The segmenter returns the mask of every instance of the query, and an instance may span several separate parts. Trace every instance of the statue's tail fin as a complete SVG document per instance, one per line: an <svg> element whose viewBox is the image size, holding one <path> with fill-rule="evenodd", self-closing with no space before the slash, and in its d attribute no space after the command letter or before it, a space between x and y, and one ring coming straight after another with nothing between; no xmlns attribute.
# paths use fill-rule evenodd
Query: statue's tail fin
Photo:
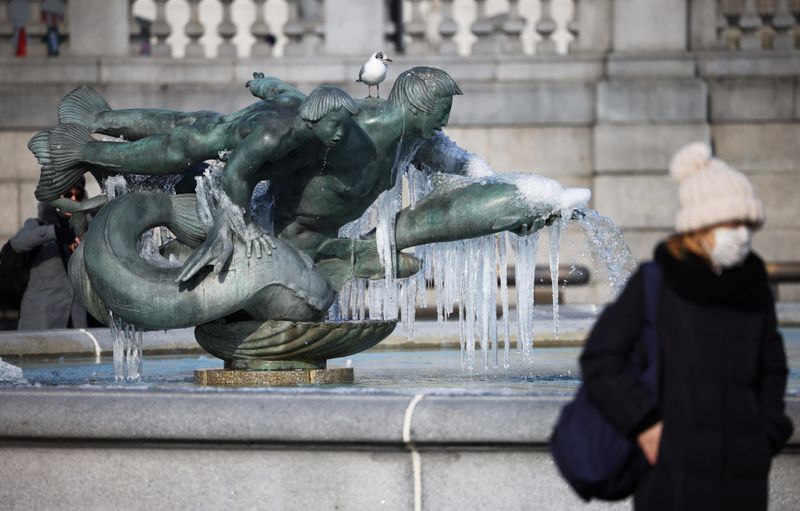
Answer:
<svg viewBox="0 0 800 511"><path fill-rule="evenodd" d="M29 141L27 145L29 149L35 156L38 162L42 166L52 166L52 163L49 144L49 130L44 130L33 136Z"/></svg>
<svg viewBox="0 0 800 511"><path fill-rule="evenodd" d="M58 106L58 120L60 124L67 123L77 124L88 127L92 127L97 113L112 110L108 104L95 90L87 86L83 85L78 87L66 95L61 101Z"/></svg>
<svg viewBox="0 0 800 511"><path fill-rule="evenodd" d="M46 132L42 132L34 136L28 144L29 149L33 151L42 167L39 181L34 194L39 201L48 202L58 198L65 192L84 174L85 170L81 165L84 150L86 143L93 140L88 129L74 124L62 124Z"/></svg>

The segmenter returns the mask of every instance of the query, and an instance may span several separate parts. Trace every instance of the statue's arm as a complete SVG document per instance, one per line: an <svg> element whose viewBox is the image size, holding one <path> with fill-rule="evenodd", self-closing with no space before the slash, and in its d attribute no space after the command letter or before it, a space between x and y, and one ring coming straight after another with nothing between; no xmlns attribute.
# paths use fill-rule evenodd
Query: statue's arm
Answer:
<svg viewBox="0 0 800 511"><path fill-rule="evenodd" d="M259 259L263 253L270 255L276 244L263 230L250 220L249 202L255 183L260 179L269 179L269 175L261 172L262 167L268 162L280 157L286 149L286 143L267 132L267 127L253 132L241 142L231 154L223 173L222 192L214 216L214 222L205 241L198 247L186 261L176 281L185 282L191 279L205 266L212 265L214 273L219 273L231 257L233 252L233 239L235 234L244 243L247 257L254 253Z"/></svg>
<svg viewBox="0 0 800 511"><path fill-rule="evenodd" d="M438 173L452 174L477 178L489 176L495 173L491 167L481 157L462 148L441 132L437 132L434 136L429 139L417 150L413 162L417 168L429 174Z"/></svg>
<svg viewBox="0 0 800 511"><path fill-rule="evenodd" d="M294 87L275 77L265 76L264 73L255 72L252 79L247 82L245 86L250 89L252 95L264 100L271 100L275 99L282 100L297 100L301 101L305 99L306 95Z"/></svg>

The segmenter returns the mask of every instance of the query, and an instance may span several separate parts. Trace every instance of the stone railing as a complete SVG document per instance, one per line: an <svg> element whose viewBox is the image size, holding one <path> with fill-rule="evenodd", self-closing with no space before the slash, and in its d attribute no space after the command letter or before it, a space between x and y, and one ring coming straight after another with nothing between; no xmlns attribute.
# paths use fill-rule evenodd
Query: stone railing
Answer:
<svg viewBox="0 0 800 511"><path fill-rule="evenodd" d="M712 47L732 50L781 49L800 48L800 0L720 0L716 2L716 37L708 38L714 40ZM698 45L705 46L703 41L697 41Z"/></svg>
<svg viewBox="0 0 800 511"><path fill-rule="evenodd" d="M653 8L649 5L628 0L403 0L397 5L390 1L359 2L351 0L128 0L127 19L94 20L128 32L130 54L180 58L301 57L329 54L365 53L364 48L382 48L391 54L426 55L542 55L605 52L611 50L615 40L623 42L613 50L625 51L625 40L638 37L636 29L625 22L640 10ZM800 0L697 0L688 4L691 36L688 47L694 50L774 50L800 48ZM27 27L29 57L46 55L44 37L46 26L39 16L42 0L30 0L31 15ZM10 39L14 32L6 8L0 10L0 57L14 54ZM93 5L98 0L71 0L59 29L65 40L61 50L64 55L74 54L69 43L71 4ZM349 46L360 50L342 51L338 47L343 33L356 42ZM685 36L672 33L681 46L687 50ZM670 2L678 9L686 9L686 2ZM653 40L652 34L640 33L640 37ZM370 19L375 20L371 29L365 27ZM115 11L124 16L124 7ZM614 34L622 29L629 34Z"/></svg>

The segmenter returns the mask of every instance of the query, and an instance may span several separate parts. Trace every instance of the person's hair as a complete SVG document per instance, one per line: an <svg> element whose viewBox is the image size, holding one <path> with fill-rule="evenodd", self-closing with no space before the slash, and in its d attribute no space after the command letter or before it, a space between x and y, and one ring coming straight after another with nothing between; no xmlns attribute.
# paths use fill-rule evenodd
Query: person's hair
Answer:
<svg viewBox="0 0 800 511"><path fill-rule="evenodd" d="M433 112L436 106L436 99L450 97L463 94L461 90L449 74L437 68L418 66L401 73L396 80L387 100L391 104L407 107L411 106L422 112L429 113Z"/></svg>
<svg viewBox="0 0 800 511"><path fill-rule="evenodd" d="M700 241L707 233L710 229L707 228L685 233L679 233L669 237L666 241L666 245L667 249L674 258L678 260L684 260L689 253L693 254L701 258L711 266L711 260L707 251Z"/></svg>
<svg viewBox="0 0 800 511"><path fill-rule="evenodd" d="M351 96L341 89L333 86L320 86L312 91L299 107L299 111L300 117L304 120L312 122L317 122L331 112L343 108L348 111L351 115L357 115L360 110L359 106Z"/></svg>

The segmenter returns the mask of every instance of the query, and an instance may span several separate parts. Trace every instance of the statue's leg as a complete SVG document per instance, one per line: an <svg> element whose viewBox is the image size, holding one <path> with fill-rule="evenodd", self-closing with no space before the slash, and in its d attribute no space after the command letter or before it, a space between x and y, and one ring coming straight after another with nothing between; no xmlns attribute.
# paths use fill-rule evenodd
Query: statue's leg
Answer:
<svg viewBox="0 0 800 511"><path fill-rule="evenodd" d="M218 113L209 111L183 112L159 109L124 109L122 110L111 110L98 113L89 127L92 131L112 136L122 136L128 140L137 140L148 136L169 134L175 129L182 126L196 125L201 126L218 121L222 117Z"/></svg>
<svg viewBox="0 0 800 511"><path fill-rule="evenodd" d="M222 117L219 113L205 111L195 112L184 112L156 109L137 109L113 110L103 98L93 88L86 86L79 86L62 99L58 107L58 116L59 124L75 124L89 129L90 131L115 136L123 136L130 141L152 135L167 134L174 128L201 122L217 122Z"/></svg>
<svg viewBox="0 0 800 511"><path fill-rule="evenodd" d="M38 200L48 202L56 199L89 169L115 173L135 173L157 175L178 173L203 160L217 157L220 150L232 147L231 141L222 136L213 136L214 129L180 126L167 135L157 135L126 143L95 141L88 127L66 123L35 135L28 144L41 165L40 177L35 194Z"/></svg>
<svg viewBox="0 0 800 511"><path fill-rule="evenodd" d="M516 186L511 184L498 182L485 184L477 183L443 193L434 193L417 203L414 207L401 210L398 214L395 229L397 250L428 243L452 241L477 237L508 230L514 231L526 225L529 230L537 230L544 226L556 211L552 204L543 201L537 204L524 200Z"/></svg>
<svg viewBox="0 0 800 511"><path fill-rule="evenodd" d="M116 172L160 175L181 172L199 161L218 157L218 152L226 148L226 144L217 144L217 138L211 136L208 130L192 126L179 126L167 134L152 135L127 143L107 142L87 140L82 151L81 160L93 166Z"/></svg>

